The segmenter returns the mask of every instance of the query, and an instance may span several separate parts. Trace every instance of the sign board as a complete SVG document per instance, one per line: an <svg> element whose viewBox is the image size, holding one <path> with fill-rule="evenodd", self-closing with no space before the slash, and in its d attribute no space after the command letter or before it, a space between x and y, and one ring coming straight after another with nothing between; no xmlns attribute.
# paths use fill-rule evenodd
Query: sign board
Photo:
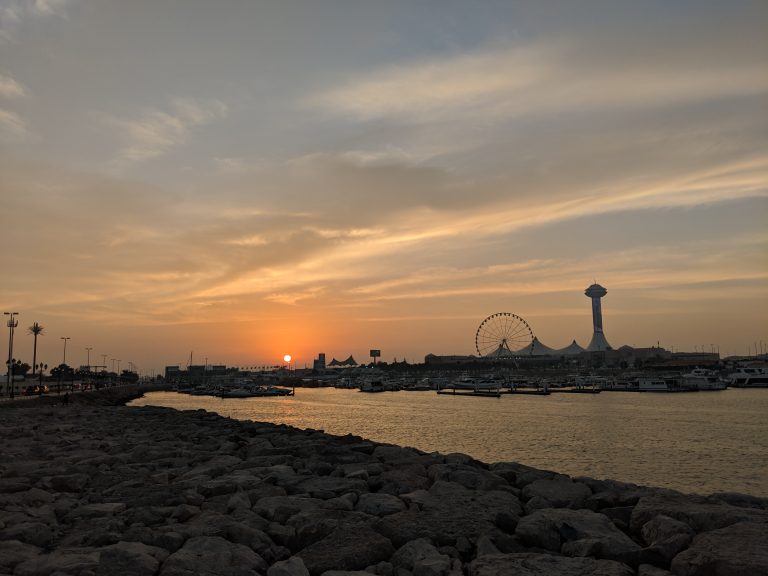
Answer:
<svg viewBox="0 0 768 576"><path fill-rule="evenodd" d="M380 357L381 355L381 351L377 349L371 349L370 352L369 356L375 358Z"/></svg>

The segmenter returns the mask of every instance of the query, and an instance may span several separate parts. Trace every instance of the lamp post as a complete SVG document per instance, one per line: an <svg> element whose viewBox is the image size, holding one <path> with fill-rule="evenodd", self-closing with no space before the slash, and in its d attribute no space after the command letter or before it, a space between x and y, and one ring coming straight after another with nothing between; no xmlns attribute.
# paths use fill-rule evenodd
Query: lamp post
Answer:
<svg viewBox="0 0 768 576"><path fill-rule="evenodd" d="M4 315L8 315L9 319L7 325L9 328L9 350L7 366L8 370L7 375L7 382L9 397L14 398L14 390L12 384L13 360L13 338L14 330L18 325L18 321L13 317L19 314L18 312L4 312Z"/></svg>
<svg viewBox="0 0 768 576"><path fill-rule="evenodd" d="M61 337L59 338L63 340L64 347L63 345L63 364L66 365L66 351L67 341L71 338L69 337Z"/></svg>
<svg viewBox="0 0 768 576"><path fill-rule="evenodd" d="M87 355L87 370L90 375L90 366L91 368L90 361L90 352L92 349L92 347L86 347Z"/></svg>

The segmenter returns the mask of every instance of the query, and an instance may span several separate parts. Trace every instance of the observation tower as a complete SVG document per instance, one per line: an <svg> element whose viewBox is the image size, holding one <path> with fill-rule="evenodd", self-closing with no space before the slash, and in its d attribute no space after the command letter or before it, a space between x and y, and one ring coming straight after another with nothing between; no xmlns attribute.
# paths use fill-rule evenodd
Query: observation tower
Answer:
<svg viewBox="0 0 768 576"><path fill-rule="evenodd" d="M593 336L586 350L591 352L594 351L603 351L611 348L604 335L603 330L601 304L601 298L607 294L607 290L596 283L585 289L585 295L592 299L593 329Z"/></svg>

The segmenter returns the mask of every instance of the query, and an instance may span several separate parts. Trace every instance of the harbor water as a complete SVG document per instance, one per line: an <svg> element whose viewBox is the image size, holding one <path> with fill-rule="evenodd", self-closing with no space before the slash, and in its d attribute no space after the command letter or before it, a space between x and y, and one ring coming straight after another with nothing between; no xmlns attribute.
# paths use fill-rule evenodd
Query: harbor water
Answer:
<svg viewBox="0 0 768 576"><path fill-rule="evenodd" d="M129 404L163 406L181 410L204 409L237 419L280 423L342 435L350 433L378 441L445 453L463 452L485 462L512 461L569 474L613 479L704 494L726 491L768 496L768 390L730 389L726 391L671 394L603 392L599 394L553 394L549 396L509 396L490 398L438 395L433 392L386 392L368 395L354 390L327 388L298 388L294 397L266 397L231 399L155 391Z"/></svg>

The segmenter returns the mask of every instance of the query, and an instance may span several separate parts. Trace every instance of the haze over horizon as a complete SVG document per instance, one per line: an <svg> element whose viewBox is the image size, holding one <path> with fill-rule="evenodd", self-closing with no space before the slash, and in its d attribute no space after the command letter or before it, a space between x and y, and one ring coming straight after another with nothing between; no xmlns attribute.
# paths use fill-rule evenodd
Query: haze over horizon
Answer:
<svg viewBox="0 0 768 576"><path fill-rule="evenodd" d="M476 326L491 313L506 311L524 317L542 342L556 348L591 338L591 309L583 290L595 280L609 290L603 301L604 330L609 343L743 354L768 341L768 144L768 5L760 1L602 2L258 2L11 0L0 5L0 227L2 234L0 306L20 314L13 355L31 363L33 339L24 332L35 320L47 328L37 355L50 365L62 361L62 336L68 336L67 362L85 365L86 348L147 370L207 357L210 363L236 365L278 364L286 352L301 366L318 354L366 361L369 348L381 348L383 360L421 361L425 354L473 354Z"/></svg>

